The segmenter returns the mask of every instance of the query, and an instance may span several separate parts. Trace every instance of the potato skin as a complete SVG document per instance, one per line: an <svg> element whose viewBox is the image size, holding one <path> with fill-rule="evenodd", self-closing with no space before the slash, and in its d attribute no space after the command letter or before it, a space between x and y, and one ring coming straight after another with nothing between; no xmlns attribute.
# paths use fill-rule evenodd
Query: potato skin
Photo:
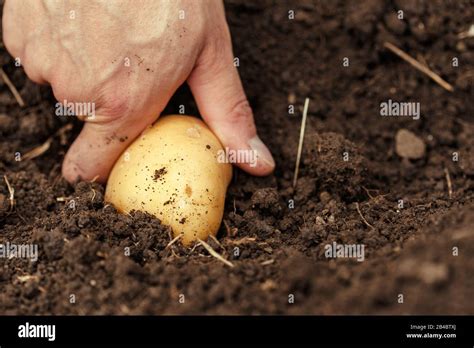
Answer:
<svg viewBox="0 0 474 348"><path fill-rule="evenodd" d="M124 152L116 162L109 177L104 200L111 203L121 212L129 212L133 210L145 211L159 218L163 223L172 227L175 236L183 233L182 243L188 246L198 238L205 240L210 234L216 235L222 220L226 191L232 176L232 166L228 163L218 163L217 157L218 151L223 149L218 139L201 120L194 117L181 115L171 115L162 117L152 126L142 133Z"/></svg>

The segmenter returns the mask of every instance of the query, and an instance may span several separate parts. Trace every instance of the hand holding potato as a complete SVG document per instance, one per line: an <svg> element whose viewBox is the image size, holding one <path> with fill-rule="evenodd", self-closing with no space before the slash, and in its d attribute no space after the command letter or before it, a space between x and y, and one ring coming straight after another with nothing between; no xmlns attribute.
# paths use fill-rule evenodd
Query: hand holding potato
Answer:
<svg viewBox="0 0 474 348"><path fill-rule="evenodd" d="M123 151L146 127L154 122L178 87L185 81L189 83L203 118L225 147L236 150L252 150L257 152L258 162L254 167L246 163L238 163L240 167L254 175L267 175L273 170L274 164L271 154L257 136L252 113L233 62L230 34L226 23L222 2L218 0L186 0L98 1L6 0L3 19L4 45L14 57L19 59L29 77L39 83L50 83L58 101L95 103L95 117L87 121L82 131L67 153L63 166L63 175L71 182L78 178L91 179L98 175L101 182L106 180L113 165Z"/></svg>

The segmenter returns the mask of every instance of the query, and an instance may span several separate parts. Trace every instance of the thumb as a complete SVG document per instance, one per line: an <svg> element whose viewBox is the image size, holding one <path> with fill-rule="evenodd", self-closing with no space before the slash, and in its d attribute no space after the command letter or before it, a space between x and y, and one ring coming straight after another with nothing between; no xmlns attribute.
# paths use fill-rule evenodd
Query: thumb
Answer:
<svg viewBox="0 0 474 348"><path fill-rule="evenodd" d="M116 160L126 148L147 126L153 122L155 117L144 117L129 115L126 117L113 117L107 116L107 112L98 109L95 116L92 120L87 120L81 132L69 149L64 160L62 169L63 175L69 182L74 182L78 180L91 180L95 178L98 182L105 182Z"/></svg>
<svg viewBox="0 0 474 348"><path fill-rule="evenodd" d="M229 44L227 48L212 48L204 50L188 80L189 85L197 103L200 112L203 118L229 152L240 155L235 156L236 165L251 174L261 176L270 174L275 167L275 163L270 152L257 135L252 110L246 97L236 68L233 63L233 55Z"/></svg>

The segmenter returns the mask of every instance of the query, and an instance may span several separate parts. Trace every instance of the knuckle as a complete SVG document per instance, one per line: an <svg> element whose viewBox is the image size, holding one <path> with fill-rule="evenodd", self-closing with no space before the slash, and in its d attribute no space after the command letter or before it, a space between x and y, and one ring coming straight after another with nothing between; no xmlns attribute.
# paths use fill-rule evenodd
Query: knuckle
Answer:
<svg viewBox="0 0 474 348"><path fill-rule="evenodd" d="M94 123L100 124L104 124L112 122L121 124L120 120L125 119L125 116L129 114L131 103L130 99L125 93L125 88L116 83L114 83L109 86L100 85L89 88L87 93L84 93L84 84L74 85L73 73L64 70L63 73L55 75L51 82L53 93L55 97L59 102L78 103L87 103L87 110L93 112L93 117L84 117L84 120Z"/></svg>
<svg viewBox="0 0 474 348"><path fill-rule="evenodd" d="M115 122L126 119L124 118L129 115L131 109L130 98L120 91L120 87L113 91L109 88L102 91L95 100L97 105L96 109L100 109L100 119L97 120L98 122L105 123L113 121Z"/></svg>
<svg viewBox="0 0 474 348"><path fill-rule="evenodd" d="M240 99L231 106L230 111L228 115L230 122L234 124L239 124L245 123L249 126L253 126L253 114L251 106L246 98Z"/></svg>

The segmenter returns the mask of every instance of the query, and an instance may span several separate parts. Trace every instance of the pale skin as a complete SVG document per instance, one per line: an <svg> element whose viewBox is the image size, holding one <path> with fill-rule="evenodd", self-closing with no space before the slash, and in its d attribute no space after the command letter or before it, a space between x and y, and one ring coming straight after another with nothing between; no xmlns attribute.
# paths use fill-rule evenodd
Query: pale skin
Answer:
<svg viewBox="0 0 474 348"><path fill-rule="evenodd" d="M3 38L5 46L12 56L19 59L29 78L38 83L50 84L57 100L75 103L95 103L95 118L86 118L83 129L66 154L62 168L63 176L70 181L95 179L105 183L114 163L128 145L147 127L155 121L179 86L188 82L202 117L224 146L232 150L256 151L258 160L256 166L249 163L237 163L239 167L253 175L268 175L273 171L275 164L270 152L257 135L252 110L247 100L237 70L234 65L231 40L221 0L102 0L55 0L6 0L3 13Z"/></svg>

